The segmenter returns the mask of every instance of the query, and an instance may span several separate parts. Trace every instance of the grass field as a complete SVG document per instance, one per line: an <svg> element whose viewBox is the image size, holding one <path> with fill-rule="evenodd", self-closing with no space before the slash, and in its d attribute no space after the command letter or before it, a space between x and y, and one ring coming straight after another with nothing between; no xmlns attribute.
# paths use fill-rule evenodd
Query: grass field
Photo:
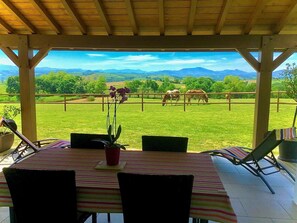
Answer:
<svg viewBox="0 0 297 223"><path fill-rule="evenodd" d="M200 151L234 145L238 145L250 147L252 144L254 105L232 105L232 110L228 112L228 104L222 104L196 105L187 106L187 110L185 113L181 105L173 106L169 105L165 106L150 104L145 105L144 113L139 105L122 104L118 111L118 124L121 124L123 130L119 142L125 144L129 144L128 148L141 148L141 135L161 135L184 136L189 137L189 143L188 150L193 151ZM67 105L67 110L65 113L62 105L37 104L37 130L39 139L55 137L53 138L69 139L70 132L95 133L106 133L105 125L106 117L106 112L101 112L101 105L97 104L75 104ZM276 105L272 105L270 115L270 129L287 127L291 126L295 109L295 105L280 105L280 112L276 112ZM18 116L16 121L20 127L20 116ZM0 109L2 109L3 104L1 104Z"/></svg>

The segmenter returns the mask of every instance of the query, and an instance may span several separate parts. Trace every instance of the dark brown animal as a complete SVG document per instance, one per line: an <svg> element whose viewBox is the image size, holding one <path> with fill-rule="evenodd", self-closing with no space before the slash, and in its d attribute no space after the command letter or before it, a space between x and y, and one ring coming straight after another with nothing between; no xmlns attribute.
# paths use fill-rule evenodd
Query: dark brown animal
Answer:
<svg viewBox="0 0 297 223"><path fill-rule="evenodd" d="M179 101L180 97L180 91L176 89L172 90L168 90L165 94L162 100L162 105L163 107L166 103L166 101L170 99L171 100L171 104L172 104L172 100L175 100L175 104Z"/></svg>
<svg viewBox="0 0 297 223"><path fill-rule="evenodd" d="M201 99L203 103L208 103L208 97L207 93L203 90L201 89L197 89L199 90L189 90L186 92L187 104L191 103L191 99L194 98L194 99L198 99L198 103L197 101L198 105Z"/></svg>

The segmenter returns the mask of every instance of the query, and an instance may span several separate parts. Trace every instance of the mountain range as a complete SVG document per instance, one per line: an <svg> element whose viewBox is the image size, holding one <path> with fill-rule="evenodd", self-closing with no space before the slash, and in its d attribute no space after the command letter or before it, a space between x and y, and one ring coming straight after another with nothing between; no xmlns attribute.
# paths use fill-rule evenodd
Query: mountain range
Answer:
<svg viewBox="0 0 297 223"><path fill-rule="evenodd" d="M64 71L71 74L85 76L95 74L105 75L108 81L119 81L135 79L153 78L160 77L169 76L177 78L183 78L188 76L197 77L210 77L215 80L223 80L226 75L230 75L242 77L240 78L245 79L251 80L256 78L256 72L248 72L236 69L232 70L226 70L216 71L203 68L202 67L186 68L178 70L165 70L155 71L149 72L138 69L127 69L119 70L115 69L99 70L72 69L51 68L47 67L36 67L35 72L36 76L38 76L52 72ZM18 75L18 69L16 66L4 65L0 65L0 81L6 80L10 76ZM282 70L273 72L273 78L278 78Z"/></svg>

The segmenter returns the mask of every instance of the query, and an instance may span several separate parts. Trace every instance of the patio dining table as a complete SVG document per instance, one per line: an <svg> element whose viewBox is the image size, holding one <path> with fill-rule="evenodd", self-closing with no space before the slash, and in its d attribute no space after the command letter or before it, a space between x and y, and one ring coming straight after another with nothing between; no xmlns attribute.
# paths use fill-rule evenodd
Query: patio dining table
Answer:
<svg viewBox="0 0 297 223"><path fill-rule="evenodd" d="M143 151L121 151L121 155L120 160L126 164L121 170L115 169L95 169L99 162L105 160L104 150L88 149L66 149L54 148L43 150L28 158L19 163L12 165L16 168L53 170L75 170L76 174L77 198L77 205L79 210L91 212L114 213L122 213L122 209L121 200L117 176L118 171L148 174L190 174L194 175L194 180L191 203L190 216L194 218L211 220L220 222L233 223L238 221L233 209L228 195L224 188L209 154L189 153L161 152ZM10 195L4 176L0 172L0 206L12 207L12 201Z"/></svg>

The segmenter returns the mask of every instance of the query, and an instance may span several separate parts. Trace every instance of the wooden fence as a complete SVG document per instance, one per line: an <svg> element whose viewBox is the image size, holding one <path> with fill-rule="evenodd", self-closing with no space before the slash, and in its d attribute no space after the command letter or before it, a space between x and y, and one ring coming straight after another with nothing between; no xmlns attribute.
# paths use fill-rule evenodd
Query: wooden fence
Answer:
<svg viewBox="0 0 297 223"><path fill-rule="evenodd" d="M80 104L98 104L102 105L102 111L104 111L109 99L109 94L36 94L36 104L63 104L64 111L67 111L67 105ZM255 105L255 92L211 92L207 94L209 99L208 103L200 101L199 105L206 104L226 104L230 112L233 105L242 104L248 104ZM162 99L165 93L132 93L128 94L128 98L136 98L140 100L136 101L128 101L124 104L139 104L141 111L144 111L145 105L159 104L162 105ZM276 104L276 110L278 113L281 104L293 105L297 105L296 102L291 102L283 101L280 99L288 98L285 91L274 91L270 93L272 97L271 104ZM166 101L166 105L182 105L185 112L188 105L187 96L191 94L181 93L180 98L177 102L174 99ZM19 98L20 94L0 94L0 103L3 104L9 103L11 104L20 102L17 100L2 100L5 98L15 97ZM61 99L53 101L45 100L41 100L48 97L56 97ZM191 104L196 104L199 102L191 100ZM237 100L240 99L246 99L248 98L253 100ZM196 94L197 97L200 94ZM157 100L151 100L153 99L159 99ZM93 101L92 99L97 99Z"/></svg>

